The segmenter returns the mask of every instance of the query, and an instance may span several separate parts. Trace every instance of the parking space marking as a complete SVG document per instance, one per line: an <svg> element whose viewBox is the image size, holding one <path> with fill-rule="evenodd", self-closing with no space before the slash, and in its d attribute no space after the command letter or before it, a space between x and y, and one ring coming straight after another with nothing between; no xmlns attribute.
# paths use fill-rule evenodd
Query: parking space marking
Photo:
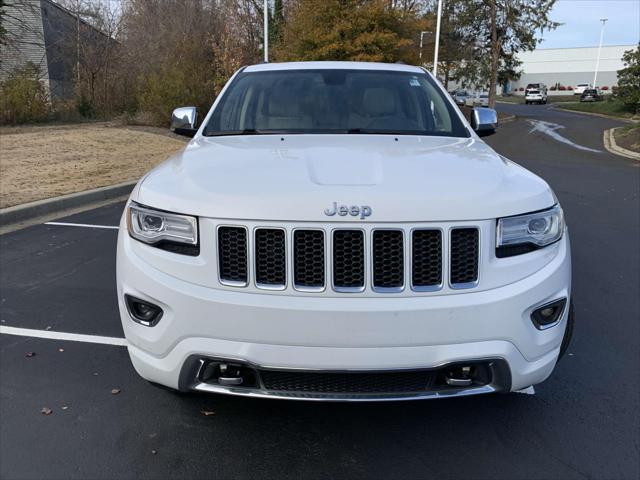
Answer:
<svg viewBox="0 0 640 480"><path fill-rule="evenodd" d="M45 225L66 226L73 227L94 228L103 229L111 229L118 230L120 226L110 226L102 225L84 224L70 223L62 222L45 222Z"/></svg>
<svg viewBox="0 0 640 480"><path fill-rule="evenodd" d="M3 334L57 340L72 341L97 344L101 344L119 346L127 346L126 338L100 336L62 332L43 330L21 328L6 326L0 326L0 334Z"/></svg>

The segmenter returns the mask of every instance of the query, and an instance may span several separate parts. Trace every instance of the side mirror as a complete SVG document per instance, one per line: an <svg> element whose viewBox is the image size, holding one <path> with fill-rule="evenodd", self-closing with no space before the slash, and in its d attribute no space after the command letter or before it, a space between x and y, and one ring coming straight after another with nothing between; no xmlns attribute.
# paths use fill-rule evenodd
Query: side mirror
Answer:
<svg viewBox="0 0 640 480"><path fill-rule="evenodd" d="M479 136L483 136L493 134L498 126L497 113L495 110L488 108L475 108L472 110L470 122L473 129Z"/></svg>
<svg viewBox="0 0 640 480"><path fill-rule="evenodd" d="M197 130L197 111L196 107L181 107L174 110L171 117L171 129L174 133L190 137L194 136Z"/></svg>

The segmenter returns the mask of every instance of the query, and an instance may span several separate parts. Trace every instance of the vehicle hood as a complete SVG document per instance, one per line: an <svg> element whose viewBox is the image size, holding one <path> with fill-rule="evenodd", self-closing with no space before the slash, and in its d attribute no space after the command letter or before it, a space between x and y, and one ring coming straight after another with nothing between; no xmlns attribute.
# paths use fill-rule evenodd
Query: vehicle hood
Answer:
<svg viewBox="0 0 640 480"><path fill-rule="evenodd" d="M256 135L252 136L196 137L184 149L151 171L141 181L131 197L141 204L170 211L212 218L257 220L405 222L477 220L520 214L550 207L555 203L554 195L543 180L514 163L506 160L477 138L370 135ZM334 204L350 206L370 206L372 214L365 220L349 215L328 217L323 212Z"/></svg>

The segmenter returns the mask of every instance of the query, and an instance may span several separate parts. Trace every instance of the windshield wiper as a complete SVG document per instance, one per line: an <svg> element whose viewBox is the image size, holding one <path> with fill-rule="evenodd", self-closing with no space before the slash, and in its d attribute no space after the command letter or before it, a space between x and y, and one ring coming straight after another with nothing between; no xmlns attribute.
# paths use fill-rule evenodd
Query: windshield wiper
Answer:
<svg viewBox="0 0 640 480"><path fill-rule="evenodd" d="M266 133L262 131L257 129L245 129L241 130L215 131L210 132L205 131L205 136L222 136L245 135L260 135Z"/></svg>

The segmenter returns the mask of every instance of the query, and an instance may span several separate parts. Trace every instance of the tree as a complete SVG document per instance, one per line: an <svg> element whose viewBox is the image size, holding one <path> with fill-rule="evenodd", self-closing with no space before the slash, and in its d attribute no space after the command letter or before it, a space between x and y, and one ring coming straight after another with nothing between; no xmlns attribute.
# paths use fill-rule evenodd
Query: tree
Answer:
<svg viewBox="0 0 640 480"><path fill-rule="evenodd" d="M313 0L298 0L291 3L284 35L284 42L276 52L278 58L285 60L345 60L395 62L400 60L410 63L417 63L417 50L416 39L424 28L425 20L417 15L412 2L403 2L398 6L388 0L324 0L320 2Z"/></svg>
<svg viewBox="0 0 640 480"><path fill-rule="evenodd" d="M636 49L625 51L622 58L625 68L618 71L618 94L624 104L636 113L640 113L640 42Z"/></svg>
<svg viewBox="0 0 640 480"><path fill-rule="evenodd" d="M549 14L556 0L456 0L456 17L460 24L460 28L466 44L470 46L470 55L461 66L462 76L478 83L482 81L489 86L489 106L495 106L496 88L500 76L518 75L516 53L534 50L540 40L537 35L545 31L557 28L560 24L551 20Z"/></svg>

